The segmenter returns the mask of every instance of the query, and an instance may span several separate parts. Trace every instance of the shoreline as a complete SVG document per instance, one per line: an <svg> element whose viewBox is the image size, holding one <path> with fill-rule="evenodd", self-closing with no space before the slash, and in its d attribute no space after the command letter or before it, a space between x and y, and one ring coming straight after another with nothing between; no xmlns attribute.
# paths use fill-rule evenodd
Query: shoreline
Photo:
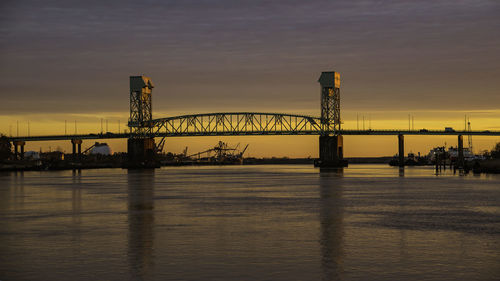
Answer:
<svg viewBox="0 0 500 281"><path fill-rule="evenodd" d="M72 170L95 169L126 168L122 162L100 162L89 163L61 162L50 165L36 165L32 162L26 161L25 163L21 162L11 163L0 163L0 172L25 171L51 171ZM302 164L313 165L315 158L249 158L240 163L196 162L164 162L159 167L180 166L205 166L238 165L301 165ZM471 169L474 173L500 174L500 159L489 159L473 162ZM389 165L390 160L394 157L347 157L349 164L385 164ZM427 166L434 166L432 165L424 165Z"/></svg>

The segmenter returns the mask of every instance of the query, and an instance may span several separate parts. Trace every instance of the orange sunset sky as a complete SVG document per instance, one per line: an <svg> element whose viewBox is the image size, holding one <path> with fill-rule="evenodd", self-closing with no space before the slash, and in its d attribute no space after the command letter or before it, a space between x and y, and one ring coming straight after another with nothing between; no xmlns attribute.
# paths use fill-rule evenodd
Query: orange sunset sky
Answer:
<svg viewBox="0 0 500 281"><path fill-rule="evenodd" d="M65 119L67 133L74 133L76 120L78 133L97 133L101 131L101 119L108 120L108 131L125 130L129 112L129 75L150 76L155 85L153 92L153 118L185 114L232 111L280 112L320 116L320 106L318 77L322 71L338 71L342 74L341 97L341 115L346 129L356 129L365 116L365 129L408 129L408 114L414 116L414 129L464 129L464 115L469 116L473 130L500 130L500 2L488 0L398 1L220 1L74 1L2 1L0 24L0 132L7 135L28 135L32 135L65 134ZM168 139L164 150L179 153L186 145L192 153L214 146L220 139L232 144L249 143L249 156L318 157L318 136L253 136L249 137L189 137ZM393 136L345 136L345 156L389 156L397 153L397 138ZM406 151L427 153L433 146L456 145L456 137L405 136ZM70 149L70 142L27 142L27 150ZM492 148L500 139L496 137L473 137L474 152ZM126 151L126 140L107 140L114 151ZM93 141L84 141L84 148L92 145Z"/></svg>

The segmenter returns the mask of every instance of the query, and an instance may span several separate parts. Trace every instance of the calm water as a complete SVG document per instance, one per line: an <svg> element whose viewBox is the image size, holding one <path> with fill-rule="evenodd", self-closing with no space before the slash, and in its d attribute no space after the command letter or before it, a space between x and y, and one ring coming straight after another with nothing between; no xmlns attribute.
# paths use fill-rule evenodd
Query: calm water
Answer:
<svg viewBox="0 0 500 281"><path fill-rule="evenodd" d="M46 172L0 173L0 280L359 280L363 279L378 280L500 280L500 175L480 176L434 175L431 168L407 168L403 176L397 169L383 165L353 165L342 172L322 172L308 165L271 165L265 166L171 167L150 171L131 171L116 169Z"/></svg>

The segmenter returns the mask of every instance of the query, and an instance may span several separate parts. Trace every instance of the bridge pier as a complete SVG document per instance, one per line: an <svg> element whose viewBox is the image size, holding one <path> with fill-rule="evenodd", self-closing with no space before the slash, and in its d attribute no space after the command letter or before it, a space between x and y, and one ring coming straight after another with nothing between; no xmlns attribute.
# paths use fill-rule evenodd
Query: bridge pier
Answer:
<svg viewBox="0 0 500 281"><path fill-rule="evenodd" d="M405 154L404 153L404 135L400 134L398 136L398 163L400 167L404 167L405 163L404 158Z"/></svg>
<svg viewBox="0 0 500 281"><path fill-rule="evenodd" d="M75 159L81 160L81 150L82 140L80 139L73 139L71 140L72 146L72 154L73 160L77 160Z"/></svg>
<svg viewBox="0 0 500 281"><path fill-rule="evenodd" d="M347 161L343 159L343 135L335 135L333 136L319 136L319 159L315 163L315 167L333 167L331 168L347 167Z"/></svg>
<svg viewBox="0 0 500 281"><path fill-rule="evenodd" d="M158 163L156 162L155 151L155 143L154 138L129 138L127 142L127 148L128 160L127 167L132 168L149 168L158 167Z"/></svg>
<svg viewBox="0 0 500 281"><path fill-rule="evenodd" d="M464 166L464 159L463 142L463 135L458 135L458 155L457 164L458 168L463 168Z"/></svg>
<svg viewBox="0 0 500 281"><path fill-rule="evenodd" d="M13 142L14 146L14 155L16 160L20 159L24 159L24 147L26 143L25 141L15 141ZM19 150L20 148L20 152L19 154Z"/></svg>

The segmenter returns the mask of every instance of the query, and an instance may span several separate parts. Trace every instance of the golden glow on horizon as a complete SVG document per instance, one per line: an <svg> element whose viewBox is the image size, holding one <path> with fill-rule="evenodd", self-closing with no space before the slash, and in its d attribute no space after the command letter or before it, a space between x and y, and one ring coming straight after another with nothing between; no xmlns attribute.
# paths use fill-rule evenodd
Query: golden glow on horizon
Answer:
<svg viewBox="0 0 500 281"><path fill-rule="evenodd" d="M220 140L235 144L240 143L244 144L249 143L249 155L255 157L317 157L318 149L318 141L317 136L243 136L239 137L186 137L168 138L164 151L179 153L188 145L190 152L197 152L213 146ZM30 135L64 134L64 120L67 120L66 127L67 134L75 133L74 120L77 120L77 131L80 134L97 133L101 132L101 117L103 121L103 131L106 132L106 120L108 120L108 132L118 132L118 120L122 132L127 129L126 124L128 115L119 113L101 113L97 114L55 114L11 116L1 116L0 133L17 136L17 123L19 119L19 135L28 135L28 120L30 124ZM345 157L393 156L397 152L397 138L393 136L345 136ZM362 116L365 115L365 129L375 129L408 129L408 115L401 112L378 112L370 114L358 114L360 121L356 122L356 113L349 111L345 111L343 128L350 129L362 128ZM414 129L443 129L450 126L461 131L464 127L463 112L459 111L453 112L415 112ZM426 153L435 146L456 146L456 136L405 136L405 152ZM499 130L500 111L482 111L470 115L473 130ZM55 142L27 142L26 150L54 150L58 148L67 151L71 150L70 141L59 141ZM500 139L499 137L473 137L474 151L490 150ZM114 152L126 151L126 140L101 140L110 144ZM94 140L84 141L84 148L92 145ZM160 116L173 116L169 113ZM159 117L160 113L154 116ZM425 119L418 116L425 116Z"/></svg>
<svg viewBox="0 0 500 281"><path fill-rule="evenodd" d="M318 158L318 136L242 136L238 137L179 137L167 139L164 152L181 153L187 145L189 154L205 150L216 145L219 140L226 142L233 146L239 143L244 144L250 144L245 157L288 157L292 158L307 157ZM397 136L344 136L345 152L345 157L367 157L392 156L397 153ZM405 153L411 152L427 154L431 148L438 146L457 146L457 140L456 136L405 136ZM26 142L26 151L32 150L37 151L59 150L67 152L71 151L71 141L51 141L49 142ZM500 139L499 137L473 137L474 152L477 153L484 150L491 150ZM108 143L114 152L126 152L126 139L104 139L102 140L83 140L83 148L90 147L95 141ZM465 146L468 138L464 138Z"/></svg>

